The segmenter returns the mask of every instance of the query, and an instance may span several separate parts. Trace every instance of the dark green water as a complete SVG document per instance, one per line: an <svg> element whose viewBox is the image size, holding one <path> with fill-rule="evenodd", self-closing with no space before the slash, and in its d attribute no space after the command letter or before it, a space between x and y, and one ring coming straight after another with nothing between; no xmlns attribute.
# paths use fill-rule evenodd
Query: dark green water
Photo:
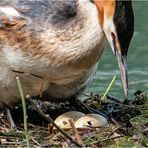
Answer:
<svg viewBox="0 0 148 148"><path fill-rule="evenodd" d="M134 35L131 42L128 54L128 66L129 86L129 99L135 91L140 89L141 90L148 91L148 0L147 2L141 1L135 1L137 2L133 2L133 5L135 17L135 30ZM120 76L118 67L115 56L113 54L110 47L108 46L107 46L101 60L96 74L94 78L93 82L88 89L88 91L89 91L103 94L110 82L113 77L113 76L117 76L114 84L109 93L117 97L124 98L124 90L123 92Z"/></svg>

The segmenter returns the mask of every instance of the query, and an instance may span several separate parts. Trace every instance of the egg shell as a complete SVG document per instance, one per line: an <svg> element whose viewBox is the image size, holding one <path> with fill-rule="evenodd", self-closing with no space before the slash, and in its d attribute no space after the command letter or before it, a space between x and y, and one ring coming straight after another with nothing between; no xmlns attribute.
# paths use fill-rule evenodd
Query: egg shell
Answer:
<svg viewBox="0 0 148 148"><path fill-rule="evenodd" d="M96 128L99 127L104 127L108 126L108 122L106 118L101 115L97 114L87 114L81 117L75 122L75 126L76 128L85 129L92 127Z"/></svg>

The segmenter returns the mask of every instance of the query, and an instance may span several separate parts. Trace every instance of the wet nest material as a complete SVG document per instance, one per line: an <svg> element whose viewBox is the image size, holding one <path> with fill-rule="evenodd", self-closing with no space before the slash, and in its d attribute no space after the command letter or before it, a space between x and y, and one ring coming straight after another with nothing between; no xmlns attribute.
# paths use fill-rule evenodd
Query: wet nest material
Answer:
<svg viewBox="0 0 148 148"><path fill-rule="evenodd" d="M48 116L52 117L54 119L59 115L64 112L72 110L77 110L86 113L97 113L102 115L108 119L109 123L108 127L96 129L97 128L92 128L85 130L76 130L74 129L66 130L66 133L76 141L85 147L89 146L100 147L109 147L113 146L122 147L134 147L132 146L141 147L148 147L148 94L141 91L137 91L130 100L126 99L123 101L112 96L107 95L105 100L102 100L100 95L93 95L83 101L77 100L77 102L69 103L69 102L57 104L52 104L48 102L44 102L36 101L36 105L41 110ZM29 139L30 147L49 147L53 146L58 147L72 147L77 146L66 138L57 130L53 130L51 124L47 122L47 120L40 116L34 107L32 107L28 102L27 107ZM10 126L3 110L1 110L0 115L0 145L4 147L26 147L26 143L24 134L23 123L23 117L22 106L20 105L11 110L15 122L17 125L17 130L10 129Z"/></svg>

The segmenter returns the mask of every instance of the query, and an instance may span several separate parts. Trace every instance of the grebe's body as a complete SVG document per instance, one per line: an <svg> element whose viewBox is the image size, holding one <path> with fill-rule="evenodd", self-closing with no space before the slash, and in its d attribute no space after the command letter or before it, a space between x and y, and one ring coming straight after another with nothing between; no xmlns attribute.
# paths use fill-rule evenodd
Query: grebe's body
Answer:
<svg viewBox="0 0 148 148"><path fill-rule="evenodd" d="M8 1L0 2L0 75L0 104L10 105L21 100L16 83L16 76L19 76L21 80L25 94L29 94L31 96L36 96L40 94L40 91L45 92L51 97L45 98L48 99L53 98L49 101L57 101L57 100L69 98L85 88L91 79L96 69L99 60L103 52L106 32L103 29L103 27L98 18L103 14L100 10L101 3L96 2L96 5L88 0L58 1L52 0L12 0Z"/></svg>
<svg viewBox="0 0 148 148"><path fill-rule="evenodd" d="M9 6L8 4L2 8L0 8L2 25L6 25L0 28L0 39L1 43L0 54L0 103L5 103L7 104L19 101L20 97L17 86L15 77L19 76L23 85L25 93L34 96L39 95L42 86L44 91L47 90L48 94L55 99L70 97L86 86L95 70L96 70L98 60L103 52L104 42L104 36L98 21L98 14L95 5L88 1L83 1L67 3L62 3L65 7L59 6L59 8L54 5L55 3L52 4L47 1L25 1L15 2L15 6L22 7L22 14L12 7L14 3ZM68 16L70 12L66 11L66 4L71 6L71 11L74 11L72 16ZM7 14L10 10L14 13ZM55 14L51 14L51 11L55 11ZM57 12L61 10L61 13Z"/></svg>

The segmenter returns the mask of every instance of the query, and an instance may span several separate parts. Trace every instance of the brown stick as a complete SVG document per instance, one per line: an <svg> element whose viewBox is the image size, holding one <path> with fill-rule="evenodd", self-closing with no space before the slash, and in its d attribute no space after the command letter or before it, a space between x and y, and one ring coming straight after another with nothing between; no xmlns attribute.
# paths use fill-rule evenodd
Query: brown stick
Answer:
<svg viewBox="0 0 148 148"><path fill-rule="evenodd" d="M80 145L84 145L84 144L77 129L76 128L72 120L73 119L69 119L69 122L72 128L74 133L77 140Z"/></svg>

